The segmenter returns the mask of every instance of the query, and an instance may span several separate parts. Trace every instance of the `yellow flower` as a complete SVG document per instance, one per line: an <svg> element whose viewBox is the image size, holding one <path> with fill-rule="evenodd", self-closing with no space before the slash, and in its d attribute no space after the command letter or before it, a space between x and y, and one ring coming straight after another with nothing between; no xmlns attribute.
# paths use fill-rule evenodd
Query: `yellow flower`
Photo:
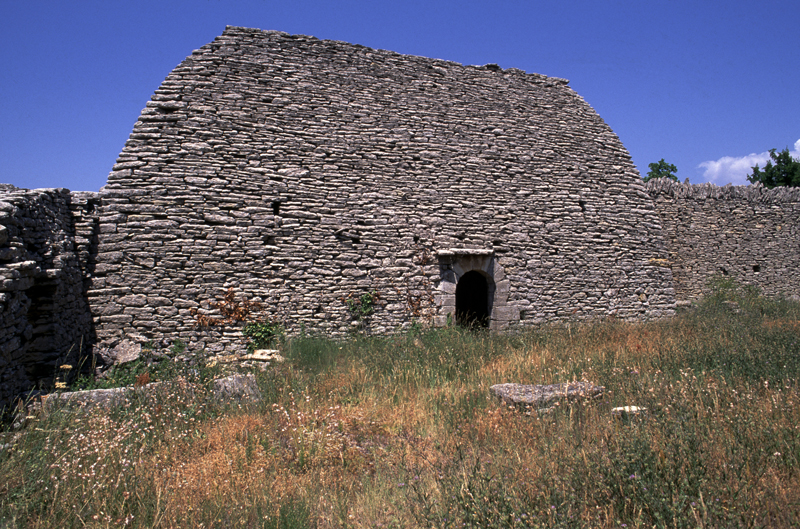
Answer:
<svg viewBox="0 0 800 529"><path fill-rule="evenodd" d="M56 389L65 389L67 388L67 384L64 382L56 382L55 385Z"/></svg>
<svg viewBox="0 0 800 529"><path fill-rule="evenodd" d="M67 371L72 369L73 367L73 366L68 364L64 364L59 367L59 369Z"/></svg>

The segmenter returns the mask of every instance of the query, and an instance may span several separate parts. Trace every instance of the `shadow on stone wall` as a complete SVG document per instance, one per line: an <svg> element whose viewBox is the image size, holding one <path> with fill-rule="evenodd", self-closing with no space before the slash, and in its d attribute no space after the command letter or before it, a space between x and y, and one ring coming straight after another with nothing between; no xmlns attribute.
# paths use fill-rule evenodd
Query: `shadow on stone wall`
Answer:
<svg viewBox="0 0 800 529"><path fill-rule="evenodd" d="M99 200L97 193L72 193L64 189L24 190L5 185L0 190L0 303L0 408L11 406L15 397L31 389L40 388L49 389L60 365L71 364L75 373L94 343L94 332L87 292L97 248L97 216L95 210Z"/></svg>

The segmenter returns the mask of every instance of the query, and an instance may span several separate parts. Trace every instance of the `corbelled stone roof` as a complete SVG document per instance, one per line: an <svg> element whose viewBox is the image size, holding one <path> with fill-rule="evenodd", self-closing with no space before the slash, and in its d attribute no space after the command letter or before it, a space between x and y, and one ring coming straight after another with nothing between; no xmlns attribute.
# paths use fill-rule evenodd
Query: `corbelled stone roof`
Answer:
<svg viewBox="0 0 800 529"><path fill-rule="evenodd" d="M501 172L511 163L534 181L545 177L548 184L566 176L586 179L606 174L598 168L618 164L617 171L627 185L635 172L626 150L601 118L561 79L488 65L478 67L372 49L357 45L277 32L229 27L218 39L196 51L169 75L145 108L109 179L109 187L195 185L203 182L184 180L193 169L198 177L249 178L293 165L332 174L378 168L383 176L388 165L394 172L425 173L454 166L461 173L476 171ZM168 168L180 165L180 181L166 180ZM202 169L195 167L198 159L204 160Z"/></svg>
<svg viewBox="0 0 800 529"><path fill-rule="evenodd" d="M674 301L660 221L625 148L614 133L565 80L490 65L472 66L279 32L230 27L213 42L197 50L170 73L145 107L105 186L94 300L117 307L97 319L98 339L112 342L129 333L158 338L179 334L189 343L206 343L194 318L231 287L244 297L262 300L289 328L301 326L336 333L360 325L346 302L369 291L380 294L369 324L375 332L392 331L415 320L443 325L455 310L456 286L462 274L478 270L488 281L491 327L499 328L567 317L590 318L612 314L630 319L670 314Z"/></svg>

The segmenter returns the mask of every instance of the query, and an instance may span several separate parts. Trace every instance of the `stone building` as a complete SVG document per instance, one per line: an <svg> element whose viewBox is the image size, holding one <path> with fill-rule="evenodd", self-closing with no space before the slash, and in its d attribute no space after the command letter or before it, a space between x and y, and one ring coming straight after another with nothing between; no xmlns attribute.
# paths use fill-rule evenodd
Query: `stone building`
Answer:
<svg viewBox="0 0 800 529"><path fill-rule="evenodd" d="M592 108L562 80L493 65L470 66L285 33L229 27L218 39L196 51L170 73L144 109L103 190L99 248L89 298L95 312L96 339L109 344L130 335L159 340L180 337L195 347L206 347L226 337L217 330L197 329L196 314L214 316L209 304L232 288L245 299L261 301L267 317L280 318L291 332L303 327L330 334L344 333L356 324L346 301L374 292L377 296L370 324L373 332L391 332L416 321L438 325L470 316L496 329L562 318L594 318L613 315L630 320L670 315L675 303L660 220L625 147Z"/></svg>
<svg viewBox="0 0 800 529"><path fill-rule="evenodd" d="M439 326L458 321L504 330L555 320L585 320L610 316L636 321L672 315L678 301L698 296L710 274L724 271L777 295L799 295L797 192L643 182L617 136L565 80L490 65L470 66L285 33L230 27L213 42L197 50L170 73L143 110L101 193L0 188L0 405L82 351L104 352L130 341L165 346L179 338L194 352L242 349L241 319L278 320L291 334L304 330L338 337L353 331L392 333L416 323ZM762 220L745 227L750 215Z"/></svg>
<svg viewBox="0 0 800 529"><path fill-rule="evenodd" d="M0 414L10 398L30 388L40 381L52 383L57 367L62 364L74 363L82 353L87 351L93 339L92 315L87 296L87 277L91 275L90 264L96 251L96 193L72 193L64 189L26 190L0 184Z"/></svg>

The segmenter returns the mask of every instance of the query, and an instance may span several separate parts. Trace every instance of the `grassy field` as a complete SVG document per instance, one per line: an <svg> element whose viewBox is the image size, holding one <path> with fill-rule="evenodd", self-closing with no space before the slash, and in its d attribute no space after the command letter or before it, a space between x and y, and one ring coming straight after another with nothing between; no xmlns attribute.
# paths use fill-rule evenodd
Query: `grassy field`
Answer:
<svg viewBox="0 0 800 529"><path fill-rule="evenodd" d="M30 421L13 447L0 450L0 527L534 527L790 527L800 525L800 303L767 300L725 283L710 298L670 320L637 324L614 321L543 327L504 337L447 328L386 337L356 337L342 342L303 336L284 343L285 364L258 375L265 401L253 406L216 404L203 384L184 376L113 411L54 412ZM491 399L488 387L503 382L543 384L585 379L608 388L603 401L562 407L545 415L518 413ZM645 406L650 412L644 420L624 422L610 416L612 406Z"/></svg>

